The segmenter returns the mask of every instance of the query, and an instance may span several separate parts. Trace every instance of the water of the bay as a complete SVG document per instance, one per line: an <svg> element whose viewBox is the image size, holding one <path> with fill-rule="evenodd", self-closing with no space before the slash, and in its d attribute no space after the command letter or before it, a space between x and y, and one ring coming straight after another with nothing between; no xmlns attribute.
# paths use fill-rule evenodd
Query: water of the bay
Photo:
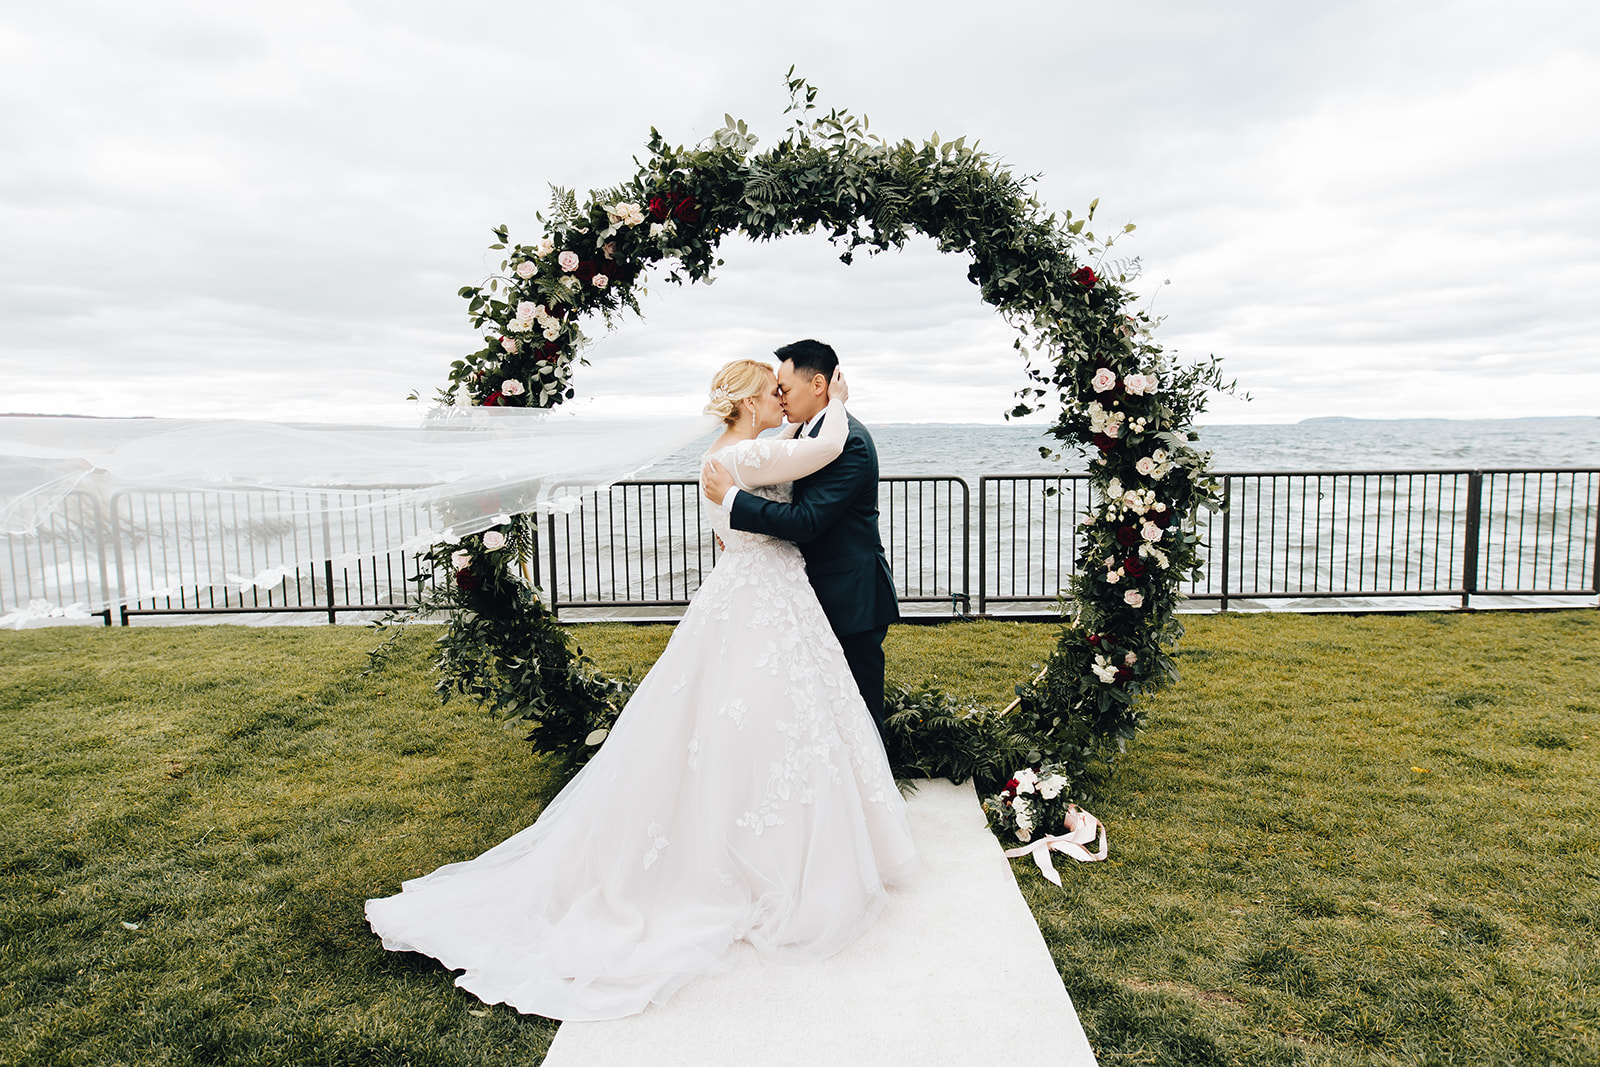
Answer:
<svg viewBox="0 0 1600 1067"><path fill-rule="evenodd" d="M1440 470L1578 468L1600 467L1600 416L1493 420L1385 420L1321 419L1292 424L1202 426L1197 446L1212 452L1214 471ZM1056 463L1041 457L1038 449L1053 443L1040 424L869 424L879 455L881 475L959 475L974 483L979 476L1084 470L1085 459L1069 451ZM694 478L709 436L640 474L641 478Z"/></svg>

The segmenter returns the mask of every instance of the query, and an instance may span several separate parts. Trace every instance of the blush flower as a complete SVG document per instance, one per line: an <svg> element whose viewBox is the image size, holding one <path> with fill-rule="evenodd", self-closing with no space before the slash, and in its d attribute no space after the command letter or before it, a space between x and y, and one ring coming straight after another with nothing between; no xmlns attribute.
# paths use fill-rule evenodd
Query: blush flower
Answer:
<svg viewBox="0 0 1600 1067"><path fill-rule="evenodd" d="M604 290L609 285L609 278L604 273L596 273L592 279L592 283L596 288Z"/></svg>
<svg viewBox="0 0 1600 1067"><path fill-rule="evenodd" d="M1137 609L1142 606L1144 599L1142 594L1137 589L1129 589L1124 594L1123 598L1126 604Z"/></svg>
<svg viewBox="0 0 1600 1067"><path fill-rule="evenodd" d="M509 354L516 355L520 350L521 346L521 342L513 338L505 337L501 337L501 347Z"/></svg>
<svg viewBox="0 0 1600 1067"><path fill-rule="evenodd" d="M536 248L536 255L543 257L548 255L554 251L554 242L550 237L546 236L540 240Z"/></svg>
<svg viewBox="0 0 1600 1067"><path fill-rule="evenodd" d="M504 547L506 543L506 539L504 535L498 531L494 530L486 531L482 536L482 541L485 549L489 551L496 551Z"/></svg>
<svg viewBox="0 0 1600 1067"><path fill-rule="evenodd" d="M580 262L579 256L574 252L570 250L563 250L558 257L558 264L562 270L569 273L576 270Z"/></svg>
<svg viewBox="0 0 1600 1067"><path fill-rule="evenodd" d="M516 396L525 394L525 389L522 383L516 379L506 379L501 386L501 393L506 396Z"/></svg>
<svg viewBox="0 0 1600 1067"><path fill-rule="evenodd" d="M1164 534L1164 529L1160 526L1153 522L1147 521L1142 524L1140 533L1142 538L1146 541L1151 542L1157 542L1161 540Z"/></svg>
<svg viewBox="0 0 1600 1067"><path fill-rule="evenodd" d="M1143 457L1136 462L1136 470L1142 475L1149 476L1155 471L1157 464L1151 457Z"/></svg>
<svg viewBox="0 0 1600 1067"><path fill-rule="evenodd" d="M1100 368L1096 371L1091 383L1095 392L1102 393L1114 388L1117 382L1117 378L1114 372L1107 368Z"/></svg>
<svg viewBox="0 0 1600 1067"><path fill-rule="evenodd" d="M520 278L527 279L532 278L537 271L537 268L533 262L525 260L517 264L515 271Z"/></svg>
<svg viewBox="0 0 1600 1067"><path fill-rule="evenodd" d="M453 566L459 570L469 567L471 562L471 554L466 550L458 550L452 553L451 560Z"/></svg>

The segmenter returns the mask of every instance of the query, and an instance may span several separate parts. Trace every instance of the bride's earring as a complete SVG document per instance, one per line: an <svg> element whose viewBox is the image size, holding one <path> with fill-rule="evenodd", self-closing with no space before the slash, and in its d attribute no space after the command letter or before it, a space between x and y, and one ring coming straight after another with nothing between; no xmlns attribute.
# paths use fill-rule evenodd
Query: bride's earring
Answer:
<svg viewBox="0 0 1600 1067"><path fill-rule="evenodd" d="M756 414L753 407L751 410L751 422L753 430L757 429L757 423Z"/></svg>

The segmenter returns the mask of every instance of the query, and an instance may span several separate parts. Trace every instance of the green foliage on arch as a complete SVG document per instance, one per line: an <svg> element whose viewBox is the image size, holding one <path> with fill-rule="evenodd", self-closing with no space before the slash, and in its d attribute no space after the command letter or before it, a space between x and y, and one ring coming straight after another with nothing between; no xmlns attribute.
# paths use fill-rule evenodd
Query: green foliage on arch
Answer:
<svg viewBox="0 0 1600 1067"><path fill-rule="evenodd" d="M571 397L589 322L613 326L624 310L638 311L637 290L651 267L678 283L710 280L722 238L735 233L762 240L821 231L840 248L840 259L898 248L920 232L943 251L968 257L968 277L1014 329L1030 382L1007 417L1053 407L1051 459L1064 447L1089 454L1095 504L1077 528L1077 569L1064 593L1064 628L1056 651L1039 677L1018 688L1020 707L1009 727L1028 740L1030 757L1071 767L1077 793L1087 793L1141 725L1139 698L1175 678L1170 652L1182 631L1175 614L1183 581L1197 571L1201 548L1194 516L1219 502L1206 455L1193 446L1192 420L1222 383L1217 362L1179 368L1152 338L1152 317L1134 306L1130 284L1138 261L1108 261L1116 233L1098 238L1092 230L1095 204L1081 217L1052 215L1030 193L1030 184L964 140L889 141L872 133L865 117L815 108L816 90L791 72L792 122L784 139L760 153L745 123L734 120L696 148L673 147L652 129L647 157L628 181L583 199L558 187L536 242L517 244L501 226L491 247L506 253L499 274L461 291L485 346L453 364L441 397L450 403L552 407ZM503 578L511 558L471 537L463 550L470 562L435 598L455 613L443 645L441 688L465 691L563 741L540 746L581 760L605 707L586 697L576 711L538 691L540 677L555 671L574 691L600 693L605 684L570 683L587 676L546 612L538 628L545 657L528 669L526 625L485 626L484 614L518 620L542 612L536 597ZM960 736L960 722L910 703L898 721L903 734L937 720L942 737ZM559 727L550 717L580 715L584 729ZM486 587L523 605L483 603Z"/></svg>

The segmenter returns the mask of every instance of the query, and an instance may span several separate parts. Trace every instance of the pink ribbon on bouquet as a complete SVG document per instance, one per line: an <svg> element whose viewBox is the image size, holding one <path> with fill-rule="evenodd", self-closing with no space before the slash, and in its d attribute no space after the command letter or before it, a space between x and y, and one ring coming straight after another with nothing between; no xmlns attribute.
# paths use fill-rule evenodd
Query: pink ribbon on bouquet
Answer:
<svg viewBox="0 0 1600 1067"><path fill-rule="evenodd" d="M1070 804L1065 819L1066 833L1058 835L1047 835L1027 845L1005 851L1004 855L1009 859L1031 854L1042 875L1058 887L1062 884L1050 855L1052 851L1060 852L1082 862L1094 862L1107 859L1108 847L1104 825L1093 815ZM1098 853L1092 853L1085 848L1085 844L1095 839L1098 834L1099 841Z"/></svg>

